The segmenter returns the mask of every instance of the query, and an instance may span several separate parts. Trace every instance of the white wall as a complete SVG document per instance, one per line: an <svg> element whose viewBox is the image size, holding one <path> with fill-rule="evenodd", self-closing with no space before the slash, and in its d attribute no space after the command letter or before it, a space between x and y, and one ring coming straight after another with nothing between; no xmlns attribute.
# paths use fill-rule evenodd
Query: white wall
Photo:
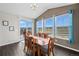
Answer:
<svg viewBox="0 0 79 59"><path fill-rule="evenodd" d="M20 40L20 35L19 32L20 34L19 27L19 17L6 13L2 12L0 12L0 46L13 43L21 41ZM2 21L4 21L5 20L9 22L9 25L8 26L4 26L2 25ZM9 31L9 26L14 26L14 31Z"/></svg>

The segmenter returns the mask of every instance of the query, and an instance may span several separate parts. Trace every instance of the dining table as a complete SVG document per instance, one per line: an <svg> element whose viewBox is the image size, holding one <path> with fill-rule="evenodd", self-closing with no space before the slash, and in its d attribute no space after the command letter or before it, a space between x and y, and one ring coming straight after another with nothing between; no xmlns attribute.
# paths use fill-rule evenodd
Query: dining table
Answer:
<svg viewBox="0 0 79 59"><path fill-rule="evenodd" d="M29 35L29 37L32 37L36 39L36 43L38 47L38 55L40 55L40 49L43 50L44 50L48 49L48 45L50 38L45 38L37 36Z"/></svg>
<svg viewBox="0 0 79 59"><path fill-rule="evenodd" d="M36 39L36 43L38 43L40 45L47 45L49 42L50 38L46 38L35 36L31 35L28 37L32 37Z"/></svg>

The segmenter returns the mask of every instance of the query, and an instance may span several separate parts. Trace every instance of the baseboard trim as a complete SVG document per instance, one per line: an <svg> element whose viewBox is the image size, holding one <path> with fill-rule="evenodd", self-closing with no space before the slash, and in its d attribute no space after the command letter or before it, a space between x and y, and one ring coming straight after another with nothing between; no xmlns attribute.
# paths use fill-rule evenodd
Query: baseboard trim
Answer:
<svg viewBox="0 0 79 59"><path fill-rule="evenodd" d="M60 46L64 48L66 48L74 51L79 52L79 50L72 48L66 46L56 43L55 44L55 45Z"/></svg>
<svg viewBox="0 0 79 59"><path fill-rule="evenodd" d="M17 41L15 42L3 45L0 46L0 47L9 45L19 43L21 41Z"/></svg>

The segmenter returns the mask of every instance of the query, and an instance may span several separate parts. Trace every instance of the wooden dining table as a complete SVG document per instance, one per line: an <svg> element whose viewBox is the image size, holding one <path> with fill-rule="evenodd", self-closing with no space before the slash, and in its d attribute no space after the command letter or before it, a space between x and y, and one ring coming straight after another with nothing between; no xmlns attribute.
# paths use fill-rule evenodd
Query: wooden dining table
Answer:
<svg viewBox="0 0 79 59"><path fill-rule="evenodd" d="M32 37L36 39L36 43L38 46L38 55L40 55L40 48L41 50L44 49L48 49L48 45L50 38L45 38L36 36L30 35L28 36L31 37Z"/></svg>
<svg viewBox="0 0 79 59"><path fill-rule="evenodd" d="M50 38L44 38L36 36L31 35L28 37L32 37L36 39L36 43L38 43L40 45L47 45L49 42Z"/></svg>

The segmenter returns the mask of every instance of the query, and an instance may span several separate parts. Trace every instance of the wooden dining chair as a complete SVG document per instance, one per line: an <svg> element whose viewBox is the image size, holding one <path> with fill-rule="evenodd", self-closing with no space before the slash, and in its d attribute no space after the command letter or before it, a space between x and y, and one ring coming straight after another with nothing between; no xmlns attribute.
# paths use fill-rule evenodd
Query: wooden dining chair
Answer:
<svg viewBox="0 0 79 59"><path fill-rule="evenodd" d="M37 51L36 40L35 38L31 37L30 36L29 43L29 48L30 52L34 57Z"/></svg>
<svg viewBox="0 0 79 59"><path fill-rule="evenodd" d="M48 56L51 55L55 56L54 55L54 42L53 38L50 37L50 39L48 45Z"/></svg>
<svg viewBox="0 0 79 59"><path fill-rule="evenodd" d="M25 51L27 44L26 35L26 31L23 32L24 40L24 44L25 42L24 47L24 51Z"/></svg>
<svg viewBox="0 0 79 59"><path fill-rule="evenodd" d="M32 46L33 42L32 41L33 37L29 37L28 44L29 55L30 53L31 55Z"/></svg>
<svg viewBox="0 0 79 59"><path fill-rule="evenodd" d="M26 32L29 34L27 35L32 35L31 31Z"/></svg>
<svg viewBox="0 0 79 59"><path fill-rule="evenodd" d="M23 32L24 40L24 44L25 42L24 47L24 52L30 53L29 52L29 48L30 50L29 43L29 36L27 32L25 31Z"/></svg>
<svg viewBox="0 0 79 59"><path fill-rule="evenodd" d="M43 33L44 37L44 38L48 38L48 34L47 33Z"/></svg>
<svg viewBox="0 0 79 59"><path fill-rule="evenodd" d="M42 37L42 33L39 32L38 35L40 37Z"/></svg>
<svg viewBox="0 0 79 59"><path fill-rule="evenodd" d="M37 39L33 38L33 47L32 52L35 57L37 51L39 51L37 49L36 40Z"/></svg>
<svg viewBox="0 0 79 59"><path fill-rule="evenodd" d="M38 36L37 32L36 34L35 32L34 36Z"/></svg>
<svg viewBox="0 0 79 59"><path fill-rule="evenodd" d="M54 43L53 38L50 38L48 45L45 45L45 46L41 48L41 54L44 55L49 55L47 56L53 55L54 57L54 49L53 51L54 47Z"/></svg>
<svg viewBox="0 0 79 59"><path fill-rule="evenodd" d="M37 52L38 56L43 56L42 51L42 46L38 44L37 45Z"/></svg>

